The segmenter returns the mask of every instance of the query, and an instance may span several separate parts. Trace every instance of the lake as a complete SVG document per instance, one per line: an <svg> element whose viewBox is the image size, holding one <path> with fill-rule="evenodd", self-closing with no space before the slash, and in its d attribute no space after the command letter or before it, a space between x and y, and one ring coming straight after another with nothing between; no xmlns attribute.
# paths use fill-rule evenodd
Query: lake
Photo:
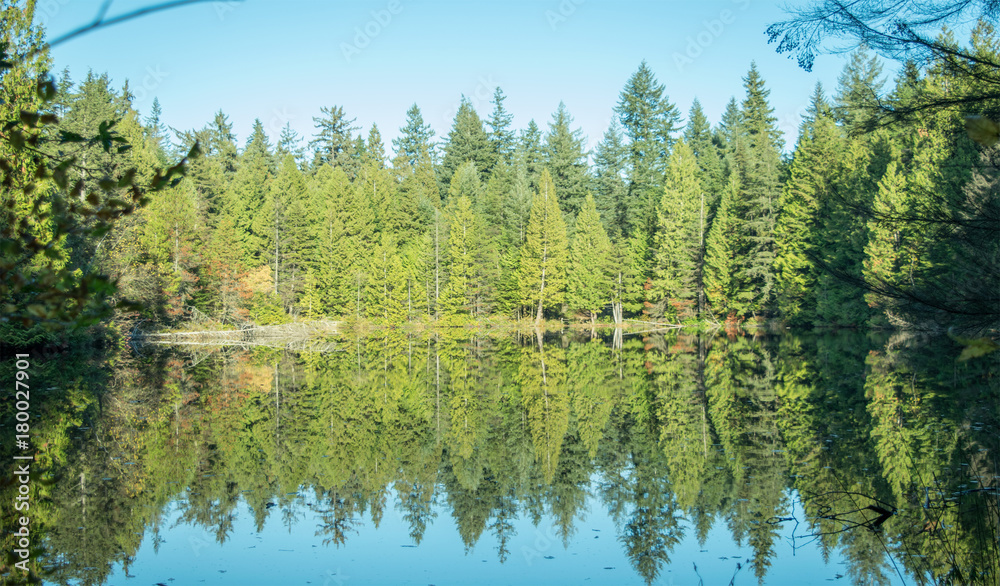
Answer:
<svg viewBox="0 0 1000 586"><path fill-rule="evenodd" d="M436 584L996 584L1000 578L1000 387L996 357L957 361L961 348L947 338L881 333L702 335L608 330L489 334L460 329L456 334L390 332L333 338L322 353L264 348L147 346L85 355L42 353L31 356L30 564L45 584L263 584ZM5 561L3 575L10 584L23 579L15 558L17 477L2 486ZM16 463L14 395L3 410L3 455ZM4 381L14 381L17 367L9 360L0 369Z"/></svg>

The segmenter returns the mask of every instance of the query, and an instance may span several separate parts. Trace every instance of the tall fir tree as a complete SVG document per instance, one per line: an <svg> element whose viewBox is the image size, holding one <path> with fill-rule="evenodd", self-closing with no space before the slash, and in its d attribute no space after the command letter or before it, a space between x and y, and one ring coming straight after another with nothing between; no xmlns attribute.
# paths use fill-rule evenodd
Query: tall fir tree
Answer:
<svg viewBox="0 0 1000 586"><path fill-rule="evenodd" d="M549 125L549 131L545 138L545 165L551 174L556 191L559 195L560 207L566 216L568 225L572 225L588 192L587 154L584 150L584 139L581 129L571 129L572 119L564 103L561 101Z"/></svg>
<svg viewBox="0 0 1000 586"><path fill-rule="evenodd" d="M702 228L703 191L698 176L699 172L696 158L690 147L682 140L675 144L668 164L664 191L656 210L657 222L653 240L652 274L648 298L651 303L650 313L657 317L679 320L687 319L697 314L697 299L699 292L699 264L701 248Z"/></svg>
<svg viewBox="0 0 1000 586"><path fill-rule="evenodd" d="M659 83L644 60L635 73L630 77L621 93L615 111L618 115L628 139L629 159L629 182L626 206L627 234L636 229L650 230L654 219L654 208L662 189L667 157L673 141L673 134L677 131L680 115L676 108L665 95L665 86Z"/></svg>
<svg viewBox="0 0 1000 586"><path fill-rule="evenodd" d="M852 53L850 60L845 66L838 80L838 88L835 99L834 112L837 120L847 131L851 135L858 135L873 128L877 117L884 81L882 77L882 67L877 57L869 52L866 48L862 47Z"/></svg>
<svg viewBox="0 0 1000 586"><path fill-rule="evenodd" d="M737 295L746 314L758 315L767 311L773 298L775 274L774 269L775 249L774 232L780 198L781 132L777 129L773 109L767 100L770 90L766 89L757 69L753 62L744 82L746 96L741 105L739 138L734 153L734 159L740 178L741 194L734 207L735 216L739 223L739 231L743 234L736 258Z"/></svg>
<svg viewBox="0 0 1000 586"><path fill-rule="evenodd" d="M489 128L488 139L492 156L491 166L487 170L487 176L492 175L493 169L499 167L512 165L516 145L515 135L512 127L513 116L503 104L507 97L498 85L495 89L491 103L494 105L488 123Z"/></svg>
<svg viewBox="0 0 1000 586"><path fill-rule="evenodd" d="M816 263L819 247L820 203L837 196L834 190L835 172L839 165L843 147L841 131L834 122L832 109L826 100L821 85L817 84L807 113L800 127L798 143L794 153L789 177L782 191L781 210L775 230L777 256L775 260L776 284L775 309L789 324L800 325L812 323L815 319L817 281L821 269Z"/></svg>
<svg viewBox="0 0 1000 586"><path fill-rule="evenodd" d="M290 154L294 157L296 161L301 167L304 162L305 150L301 143L302 139L294 129L292 129L290 123L288 121L282 128L275 149L275 154L282 159L285 155Z"/></svg>
<svg viewBox="0 0 1000 586"><path fill-rule="evenodd" d="M576 222L576 228L570 250L570 266L568 278L567 303L571 310L581 311L588 317L593 325L603 309L610 304L612 287L612 253L611 242L601 222L594 197L588 193Z"/></svg>
<svg viewBox="0 0 1000 586"><path fill-rule="evenodd" d="M444 147L444 155L440 169L440 176L444 186L450 186L451 179L460 166L467 161L472 161L478 170L487 169L491 167L492 158L489 140L482 121L468 98L463 96Z"/></svg>
<svg viewBox="0 0 1000 586"><path fill-rule="evenodd" d="M545 153L543 147L543 136L536 122L532 119L526 128L521 131L518 147L519 156L526 166L526 171L530 188L532 193L538 190L541 173L545 163Z"/></svg>
<svg viewBox="0 0 1000 586"><path fill-rule="evenodd" d="M237 171L226 189L223 213L232 223L236 232L236 244L238 248L241 265L247 269L254 267L264 251L264 240L271 230L264 231L261 225L255 221L263 206L275 171L274 164L267 137L258 119L246 145L240 156Z"/></svg>
<svg viewBox="0 0 1000 586"><path fill-rule="evenodd" d="M533 200L524 246L521 251L520 276L520 286L522 297L534 311L536 324L542 321L545 309L559 307L565 297L567 254L568 245L565 225L551 176L547 169L543 169L539 181L539 189Z"/></svg>
<svg viewBox="0 0 1000 586"><path fill-rule="evenodd" d="M434 153L432 141L435 133L425 121L419 108L415 102L406 112L406 123L400 130L399 136L392 141L397 157L401 157L406 164L414 168L418 165L426 153L433 160Z"/></svg>
<svg viewBox="0 0 1000 586"><path fill-rule="evenodd" d="M613 265L615 269L612 275L612 313L616 324L621 324L625 318L625 314L640 315L645 308L646 290L649 281L650 249L649 234L644 230L637 230L627 238L621 237L613 244L612 251Z"/></svg>
<svg viewBox="0 0 1000 586"><path fill-rule="evenodd" d="M448 232L447 247L449 263L448 279L441 296L440 302L443 314L448 316L475 315L475 302L478 286L476 267L478 248L478 220L473 210L473 202L464 192L463 187L459 185L460 176L457 172L452 181L452 189L446 214L448 221Z"/></svg>
<svg viewBox="0 0 1000 586"><path fill-rule="evenodd" d="M614 117L595 151L592 190L595 196L595 201L605 227L613 239L622 236L627 228L626 197L629 188L625 180L628 163L628 153L618 119Z"/></svg>
<svg viewBox="0 0 1000 586"><path fill-rule="evenodd" d="M693 101L688 117L688 122L683 135L684 140L694 153L698 163L699 173L699 178L705 192L705 204L709 223L722 191L725 185L724 170L718 147L714 143L712 130L698 98Z"/></svg>
<svg viewBox="0 0 1000 586"><path fill-rule="evenodd" d="M352 160L355 155L356 146L354 141L353 132L360 128L354 125L356 118L349 119L341 106L321 107L321 117L312 117L317 131L308 146L313 150L313 168L316 169L322 165L327 164L344 168L349 177L353 178L353 171L356 167Z"/></svg>
<svg viewBox="0 0 1000 586"><path fill-rule="evenodd" d="M705 293L709 310L716 318L735 316L743 314L743 307L736 295L734 284L734 275L736 264L736 252L742 235L737 232L738 223L733 215L735 204L740 192L739 175L734 173L729 176L728 184L723 191L715 217L707 236L703 277Z"/></svg>

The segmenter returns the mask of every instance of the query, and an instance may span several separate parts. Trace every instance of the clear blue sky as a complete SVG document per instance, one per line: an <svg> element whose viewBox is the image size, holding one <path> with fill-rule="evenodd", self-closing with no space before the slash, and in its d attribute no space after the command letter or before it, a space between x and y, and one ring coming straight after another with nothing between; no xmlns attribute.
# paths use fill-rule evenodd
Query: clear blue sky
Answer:
<svg viewBox="0 0 1000 586"><path fill-rule="evenodd" d="M602 0L474 1L386 0L366 1L249 0L212 2L178 8L90 33L53 49L54 69L69 67L74 80L80 81L89 69L108 73L118 87L128 78L138 111L148 114L154 95L160 99L165 124L181 130L203 127L220 107L229 117L242 147L255 117L262 120L273 141L286 121L307 140L322 106L341 105L366 133L374 121L389 148L411 104L416 102L440 139L447 134L461 95L470 97L482 117L489 116L493 87L503 88L516 128L524 128L532 117L544 129L562 100L593 148L609 124L621 89L644 58L684 115L696 96L715 125L731 95L743 99L742 79L754 59L771 91L771 101L788 146L794 141L799 121L817 80L832 94L846 58L839 56L821 56L810 74L766 43L765 26L786 16L780 3L757 0L614 2ZM39 3L39 16L52 39L93 19L101 3L95 0L51 0ZM152 3L156 0L116 0L108 13L111 17Z"/></svg>

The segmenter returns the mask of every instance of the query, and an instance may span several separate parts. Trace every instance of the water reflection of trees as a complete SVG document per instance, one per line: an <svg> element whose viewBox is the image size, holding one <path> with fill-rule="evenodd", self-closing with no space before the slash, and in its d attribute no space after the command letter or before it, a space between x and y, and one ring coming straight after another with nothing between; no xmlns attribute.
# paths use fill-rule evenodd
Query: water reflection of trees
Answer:
<svg viewBox="0 0 1000 586"><path fill-rule="evenodd" d="M418 545L443 503L467 549L487 534L494 536L500 561L507 560L519 517L538 523L551 515L556 535L568 544L585 515L588 495L605 507L618 527L618 540L638 573L651 583L671 561L671 551L689 534L704 545L710 527L722 523L737 542L753 549L752 570L763 581L782 541L780 520L796 521L794 547L815 541L827 556L839 551L853 580L886 584L897 571L920 583L996 581L998 383L989 363L954 363L941 348L948 342L845 334L803 337L626 336L620 346L603 339L528 336L455 338L391 333L341 342L341 353L293 355L270 350L190 361L168 352L144 358L117 356L111 369L96 359L46 373L57 389L40 408L43 464L56 481L32 485L39 497L32 527L46 538L36 561L54 583L100 584L116 563L128 563L140 546L144 527L158 531L166 504L177 500L182 521L207 528L223 543L230 535L240 499L246 502L259 530L270 517L293 530L307 500L321 519L315 530L327 545L344 545L366 516L377 526L391 506L409 526L410 538ZM863 509L870 502L886 503L896 513L873 526ZM847 512L858 521L856 529L843 531ZM11 484L0 498L9 508Z"/></svg>

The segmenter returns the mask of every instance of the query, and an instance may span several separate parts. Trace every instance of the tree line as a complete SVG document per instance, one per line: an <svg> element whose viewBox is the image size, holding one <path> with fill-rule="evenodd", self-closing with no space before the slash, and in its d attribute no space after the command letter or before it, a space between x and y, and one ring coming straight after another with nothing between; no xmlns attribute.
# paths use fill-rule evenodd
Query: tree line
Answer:
<svg viewBox="0 0 1000 586"><path fill-rule="evenodd" d="M70 268L101 270L119 285L111 300L130 299L143 317L169 323L196 314L234 323L268 323L329 316L385 324L525 319L704 321L729 324L775 318L792 325L994 328L1000 311L999 149L977 143L965 136L963 115L997 111L997 99L976 101L972 110L917 110L904 122L872 129L873 101L902 109L933 96L986 95L975 75L954 78L952 62L906 63L888 85L878 60L862 49L852 55L831 98L817 83L790 156L783 155L784 144L763 78L753 63L743 80L744 96L730 100L720 121L712 126L696 99L685 118L644 61L621 89L612 123L592 153L562 102L544 130L534 121L517 130L499 87L484 119L464 97L447 136L438 141L415 103L389 151L374 123L365 135L341 106L322 108L308 143L287 125L273 145L258 118L242 147L222 110L202 129L168 132L157 100L144 118L135 110L128 84L117 91L106 76L90 72L77 84L64 69L45 108L58 118L58 132L84 137L105 132L131 146L122 153L95 141L71 144L77 165L68 172L85 188L114 188L124 177L155 181L158 170L185 153L202 153L186 165L184 178L154 194L146 206L97 236L54 241L45 256ZM1000 60L996 29L985 20L978 22L963 53L983 62ZM19 192L4 190L13 222L28 212ZM946 29L938 42L959 46Z"/></svg>

